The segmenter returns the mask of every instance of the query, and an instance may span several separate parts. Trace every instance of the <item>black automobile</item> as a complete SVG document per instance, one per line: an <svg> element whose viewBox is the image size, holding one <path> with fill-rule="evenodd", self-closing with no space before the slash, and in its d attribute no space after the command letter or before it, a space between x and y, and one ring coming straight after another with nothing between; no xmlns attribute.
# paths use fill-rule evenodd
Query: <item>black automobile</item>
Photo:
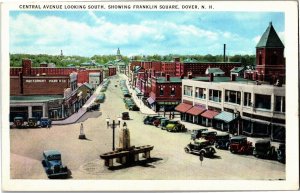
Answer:
<svg viewBox="0 0 300 193"><path fill-rule="evenodd" d="M230 141L230 135L228 133L222 132L218 132L216 136L215 137L215 141L214 146L218 149L226 149L226 151L229 147Z"/></svg>
<svg viewBox="0 0 300 193"><path fill-rule="evenodd" d="M285 144L279 144L279 148L277 150L277 160L282 163L285 163L286 159L286 149Z"/></svg>
<svg viewBox="0 0 300 193"><path fill-rule="evenodd" d="M149 115L145 117L143 121L145 125L146 124L152 125L154 120L155 120L156 117L161 117L156 115L154 116Z"/></svg>
<svg viewBox="0 0 300 193"><path fill-rule="evenodd" d="M130 112L123 112L122 115L122 120L130 120L129 113Z"/></svg>
<svg viewBox="0 0 300 193"><path fill-rule="evenodd" d="M258 140L255 144L255 146L253 150L253 154L255 157L269 159L274 159L274 161L277 157L276 153L275 148L274 146L271 146L271 144L270 140Z"/></svg>
<svg viewBox="0 0 300 193"><path fill-rule="evenodd" d="M205 131L209 130L205 128L201 128L193 130L192 129L191 138L193 140L197 139L201 137L201 133L204 131Z"/></svg>
<svg viewBox="0 0 300 193"><path fill-rule="evenodd" d="M35 128L40 126L40 123L36 117L30 117L32 118L28 118L28 127L31 128Z"/></svg>
<svg viewBox="0 0 300 193"><path fill-rule="evenodd" d="M192 141L184 148L184 149L186 153L192 153L205 156L206 157L213 157L216 152L214 148L211 146L209 141L204 139L197 139Z"/></svg>

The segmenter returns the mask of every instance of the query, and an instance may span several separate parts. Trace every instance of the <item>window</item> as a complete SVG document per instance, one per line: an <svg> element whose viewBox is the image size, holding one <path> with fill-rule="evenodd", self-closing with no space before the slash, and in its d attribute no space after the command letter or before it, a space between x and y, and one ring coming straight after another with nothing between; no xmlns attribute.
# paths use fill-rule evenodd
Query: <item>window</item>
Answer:
<svg viewBox="0 0 300 193"><path fill-rule="evenodd" d="M160 87L160 96L163 96L164 95L164 91L163 87Z"/></svg>
<svg viewBox="0 0 300 193"><path fill-rule="evenodd" d="M283 96L275 96L275 111L280 112L285 112L285 97Z"/></svg>
<svg viewBox="0 0 300 193"><path fill-rule="evenodd" d="M184 89L184 95L191 96L193 95L192 86L186 86L185 84Z"/></svg>
<svg viewBox="0 0 300 193"><path fill-rule="evenodd" d="M221 95L222 91L216 90L214 90L210 89L209 92L209 100L217 102L221 102Z"/></svg>
<svg viewBox="0 0 300 193"><path fill-rule="evenodd" d="M252 106L251 99L251 93L245 92L244 93L244 106Z"/></svg>
<svg viewBox="0 0 300 193"><path fill-rule="evenodd" d="M198 98L205 99L206 97L206 90L207 89L203 88L196 87L195 90L195 97Z"/></svg>
<svg viewBox="0 0 300 193"><path fill-rule="evenodd" d="M267 109L270 110L271 108L271 95L265 95L259 94L255 94L255 108Z"/></svg>
<svg viewBox="0 0 300 193"><path fill-rule="evenodd" d="M241 100L241 93L238 91L225 90L225 102L235 103L236 104L240 104Z"/></svg>
<svg viewBox="0 0 300 193"><path fill-rule="evenodd" d="M171 90L171 96L175 96L175 87L172 87Z"/></svg>

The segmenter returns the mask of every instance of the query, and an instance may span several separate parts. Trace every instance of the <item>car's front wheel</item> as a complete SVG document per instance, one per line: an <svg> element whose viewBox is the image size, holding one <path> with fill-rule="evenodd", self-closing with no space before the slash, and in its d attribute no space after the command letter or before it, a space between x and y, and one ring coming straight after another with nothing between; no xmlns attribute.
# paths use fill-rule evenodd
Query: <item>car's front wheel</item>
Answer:
<svg viewBox="0 0 300 193"><path fill-rule="evenodd" d="M184 150L186 153L190 153L190 152L189 148L185 147Z"/></svg>

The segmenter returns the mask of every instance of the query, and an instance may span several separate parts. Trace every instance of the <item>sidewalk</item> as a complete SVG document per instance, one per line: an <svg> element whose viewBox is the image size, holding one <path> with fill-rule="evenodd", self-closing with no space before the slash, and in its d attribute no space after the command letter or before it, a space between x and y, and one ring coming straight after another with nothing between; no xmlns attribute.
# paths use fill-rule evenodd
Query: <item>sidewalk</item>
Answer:
<svg viewBox="0 0 300 193"><path fill-rule="evenodd" d="M142 100L139 99L136 94L135 90L133 90L131 86L129 84L128 78L127 76L123 74L120 74L118 75L126 79L126 85L128 89L132 95L132 98L138 107L140 108L140 112L143 114L151 115L155 115L157 114L156 112L145 105Z"/></svg>
<svg viewBox="0 0 300 193"><path fill-rule="evenodd" d="M93 94L86 102L78 111L78 112L73 114L69 117L63 120L57 121L52 121L52 124L55 125L59 125L70 124L74 123L78 120L86 113L87 107L88 107L93 103L100 92L101 88L102 88L102 84L100 85L99 85Z"/></svg>

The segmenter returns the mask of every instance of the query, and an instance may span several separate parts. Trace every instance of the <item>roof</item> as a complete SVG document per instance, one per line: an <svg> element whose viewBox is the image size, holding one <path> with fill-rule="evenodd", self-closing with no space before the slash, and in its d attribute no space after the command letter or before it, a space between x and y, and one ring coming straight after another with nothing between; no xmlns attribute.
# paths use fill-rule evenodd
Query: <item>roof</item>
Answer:
<svg viewBox="0 0 300 193"><path fill-rule="evenodd" d="M192 105L184 103L181 103L177 106L176 106L175 110L181 112L181 113L185 113L187 111L194 106L192 106Z"/></svg>
<svg viewBox="0 0 300 193"><path fill-rule="evenodd" d="M193 107L186 112L186 113L197 116L198 115L199 115L205 111L206 109L199 107L193 106L195 107Z"/></svg>
<svg viewBox="0 0 300 193"><path fill-rule="evenodd" d="M50 101L55 100L62 99L64 98L63 95L31 95L27 96L10 96L10 102L16 103L21 102L21 103L28 102L46 102L52 100Z"/></svg>
<svg viewBox="0 0 300 193"><path fill-rule="evenodd" d="M229 112L224 111L220 113L213 118L219 120L226 122L227 123L228 123L235 119L236 117L234 114Z"/></svg>
<svg viewBox="0 0 300 193"><path fill-rule="evenodd" d="M155 102L153 98L152 97L148 97L150 98L147 98L147 100L150 105L154 103Z"/></svg>
<svg viewBox="0 0 300 193"><path fill-rule="evenodd" d="M156 82L159 83L164 83L168 82L175 83L181 83L182 81L181 77L170 77L170 81L167 81L165 77L157 77Z"/></svg>
<svg viewBox="0 0 300 193"><path fill-rule="evenodd" d="M282 42L276 32L272 24L272 22L270 22L268 27L262 36L260 40L256 46L258 48L263 48L267 47L276 48L284 48L284 46Z"/></svg>
<svg viewBox="0 0 300 193"><path fill-rule="evenodd" d="M213 119L215 116L219 114L220 113L215 111L209 110L205 111L205 112L201 114L201 116L209 119Z"/></svg>
<svg viewBox="0 0 300 193"><path fill-rule="evenodd" d="M61 153L59 151L55 150L45 150L44 153L46 156L53 155L59 155L57 154L61 155Z"/></svg>
<svg viewBox="0 0 300 193"><path fill-rule="evenodd" d="M222 74L226 73L219 68L207 68L205 74L209 74L212 73L215 75Z"/></svg>
<svg viewBox="0 0 300 193"><path fill-rule="evenodd" d="M234 81L232 81L230 77L225 76L219 77L221 76L214 76L213 81L214 82L233 82L231 83L236 82L240 83L244 82L247 83L247 84L252 82L255 83L255 81L246 79L240 77L236 77L236 80ZM197 81L202 81L209 82L209 77L205 76L200 76L202 77L195 77L191 79Z"/></svg>
<svg viewBox="0 0 300 193"><path fill-rule="evenodd" d="M243 69L244 71L244 67L235 67L229 71L233 73L238 73L242 71Z"/></svg>
<svg viewBox="0 0 300 193"><path fill-rule="evenodd" d="M238 135L240 136L233 136L232 135L231 140L236 140L247 139L247 137L242 135Z"/></svg>

